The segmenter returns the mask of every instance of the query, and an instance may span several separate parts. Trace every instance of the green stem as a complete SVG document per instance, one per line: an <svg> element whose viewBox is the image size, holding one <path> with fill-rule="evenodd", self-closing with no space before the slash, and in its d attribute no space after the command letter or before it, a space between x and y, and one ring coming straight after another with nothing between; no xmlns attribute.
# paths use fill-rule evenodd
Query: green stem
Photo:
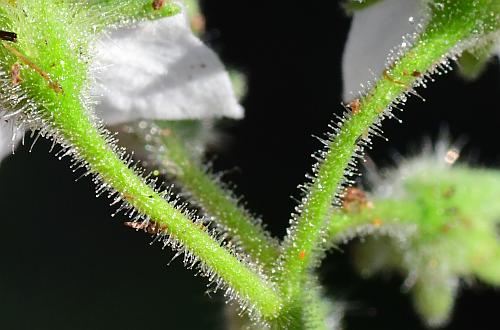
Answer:
<svg viewBox="0 0 500 330"><path fill-rule="evenodd" d="M300 208L301 212L294 222L294 226L285 240L283 248L283 255L279 268L280 273L278 280L290 307L300 297L308 269L319 263L318 259L325 247L323 241L334 199L345 176L345 172L354 154L360 152L358 144L361 139L366 140L370 127L387 116L387 112L394 103L404 103L406 96L424 73L432 73L448 56L457 54L461 49L456 49L457 45L479 37L478 33L488 33L498 30L498 1L474 1L459 0L447 2L442 8L434 9L431 19L424 32L407 53L387 69L371 91L361 98L355 107L356 111L352 112L342 124L340 130L334 140L329 143L329 149L317 170L317 174ZM284 307L283 314L289 309Z"/></svg>
<svg viewBox="0 0 500 330"><path fill-rule="evenodd" d="M102 29L117 24L129 23L133 20L152 20L175 15L179 13L182 9L175 3L167 0L161 9L154 10L152 4L154 0L89 0L85 5L87 6L86 10L95 16L101 18L100 26L97 28Z"/></svg>
<svg viewBox="0 0 500 330"><path fill-rule="evenodd" d="M416 220L421 219L422 208L415 201L395 200L381 200L374 202L374 207L365 207L358 212L347 212L343 210L336 210L330 219L327 231L327 242L333 244L337 243L345 238L351 238L351 233L355 233L360 228L367 226L375 230L383 230L391 225L399 225L406 226L415 224Z"/></svg>
<svg viewBox="0 0 500 330"><path fill-rule="evenodd" d="M80 8L60 1L44 0L40 1L18 1L15 7L5 6L6 20L18 34L18 43L0 46L1 63L3 72L9 72L14 63L19 62L25 65L20 86L14 87L9 80L2 82L6 88L21 88L26 91L26 103L36 105L37 110L31 112L31 107L23 114L23 118L39 124L43 135L50 136L69 148L64 155L72 155L78 160L87 163L91 171L98 176L103 188L116 193L138 213L155 222L168 237L175 247L189 254L188 261L200 261L202 271L218 284L227 284L230 288L227 292L230 298L238 298L267 318L276 315L281 305L279 296L268 281L249 265L241 261L207 232L203 226L192 221L189 216L171 204L132 169L127 166L117 154L109 136L100 129L88 116L88 110L81 94L86 89L88 71L87 62L81 60L87 49L93 31L87 20L97 19Z"/></svg>
<svg viewBox="0 0 500 330"><path fill-rule="evenodd" d="M58 113L53 113L53 122L66 141L76 149L80 157L87 161L94 173L98 173L103 182L110 186L122 195L125 200L139 212L145 215L167 230L168 234L183 244L187 250L219 276L241 297L257 307L264 316L272 316L278 311L280 304L279 297L266 281L240 261L207 233L204 227L192 222L184 213L168 203L164 198L148 185L131 169L124 164L108 145L93 125L85 116L83 111L75 99L74 107Z"/></svg>
<svg viewBox="0 0 500 330"><path fill-rule="evenodd" d="M207 172L194 157L190 154L180 136L179 124L168 122L158 122L147 129L147 135L154 131L159 139L155 139L163 153L153 156L155 163L169 174L174 176L184 190L188 191L197 203L209 214L213 216L216 224L233 237L239 246L255 260L269 266L276 262L278 255L278 245L262 227L260 221L252 218L247 211L238 205L236 199L222 187Z"/></svg>

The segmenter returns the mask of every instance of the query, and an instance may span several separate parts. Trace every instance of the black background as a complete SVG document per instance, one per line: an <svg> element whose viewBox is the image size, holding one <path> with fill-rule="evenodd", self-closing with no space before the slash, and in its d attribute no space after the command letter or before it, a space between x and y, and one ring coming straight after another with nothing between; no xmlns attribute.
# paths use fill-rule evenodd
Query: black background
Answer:
<svg viewBox="0 0 500 330"><path fill-rule="evenodd" d="M203 294L206 282L182 267L178 261L167 267L173 252L148 245L149 239L120 225L121 219L112 219L107 199L93 197L93 187L88 179L74 183L75 176L68 167L68 161L46 156L51 145L43 140L31 154L23 147L0 166L0 329L222 329L222 297ZM244 195L249 208L262 215L275 235L282 236L294 203L291 196L298 196L297 185L301 183L314 162L309 155L320 147L320 143L310 136L323 134L334 113L340 113L341 78L340 63L350 21L335 1L296 2L275 1L267 2L219 0L204 2L208 27L207 40L219 53L225 62L244 71L249 76L249 93L244 102L246 117L243 121L226 126L227 144L213 158L216 170L229 170L225 177L236 185L237 194ZM484 75L474 83L465 82L454 73L441 77L427 89L419 91L428 102L412 99L399 116L405 122L387 121L384 126L389 142L378 140L369 155L380 165L389 164L393 151L404 153L417 149L423 136L437 136L442 126L447 126L454 137L468 138L464 154L473 159L476 165L498 167L500 163L498 139L498 95L500 91L500 68L497 61L492 61ZM330 255L322 267L321 278L327 284L328 292L347 304L346 329L424 329L413 312L408 297L400 292L401 278L362 280L352 271L346 246L343 253L338 251ZM500 298L493 289L479 284L461 291L453 320L447 329L494 329Z"/></svg>

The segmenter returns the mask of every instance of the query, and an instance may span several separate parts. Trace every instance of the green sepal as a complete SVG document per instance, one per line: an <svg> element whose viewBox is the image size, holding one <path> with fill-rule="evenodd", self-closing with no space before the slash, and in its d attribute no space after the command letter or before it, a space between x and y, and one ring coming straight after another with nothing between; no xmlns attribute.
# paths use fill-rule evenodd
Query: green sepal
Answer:
<svg viewBox="0 0 500 330"><path fill-rule="evenodd" d="M429 327L441 327L447 323L453 310L455 298L458 286L458 281L452 277L450 278L441 278L437 280L428 279L421 282L417 282L411 290L414 305L417 312L424 320Z"/></svg>
<svg viewBox="0 0 500 330"><path fill-rule="evenodd" d="M355 245L354 260L356 267L361 274L367 277L380 272L395 271L406 278L405 285L410 290L417 312L429 326L441 326L449 319L459 280L475 278L494 286L500 285L500 243L496 230L500 214L500 207L497 201L500 197L500 172L492 170L468 168L462 165L455 167L439 166L429 157L406 162L403 180L397 172L388 172L386 181L395 178L392 184L386 183L397 196L395 200L371 198L372 206L363 208L357 213L343 215L351 218L351 228L348 232L371 233L366 229L371 226L372 232L391 236L368 238L365 243ZM339 225L331 228L332 234L346 232L338 227L342 224L342 216L338 215L334 218ZM399 230L410 227L412 223L415 230L406 235Z"/></svg>
<svg viewBox="0 0 500 330"><path fill-rule="evenodd" d="M478 50L472 51L474 50L464 51L461 57L457 60L459 70L459 74L466 80L476 80L479 76L483 74L491 58L491 47L488 47L488 49Z"/></svg>

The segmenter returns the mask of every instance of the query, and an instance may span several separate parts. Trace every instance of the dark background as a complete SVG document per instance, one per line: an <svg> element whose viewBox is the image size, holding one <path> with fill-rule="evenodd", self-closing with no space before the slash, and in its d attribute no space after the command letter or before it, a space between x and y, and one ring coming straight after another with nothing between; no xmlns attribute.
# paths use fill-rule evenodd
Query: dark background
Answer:
<svg viewBox="0 0 500 330"><path fill-rule="evenodd" d="M206 281L195 276L176 262L166 267L173 253L156 245L150 246L148 237L134 232L119 224L122 219L112 219L108 200L94 198L93 186L88 179L74 184L75 176L68 167L68 162L48 155L50 144L43 140L30 154L25 146L0 166L0 329L221 329L223 298L204 294ZM334 113L340 113L341 78L340 61L350 21L334 1L295 2L273 1L266 2L218 0L204 2L208 27L207 41L219 52L225 62L246 72L249 78L249 93L245 101L246 119L227 126L228 144L214 159L216 170L231 170L225 177L236 185L238 194L244 195L249 208L262 215L276 236L282 236L294 203L290 196L298 196L296 186L302 183L313 162L309 155L320 147L320 143L310 136L323 134ZM413 99L399 116L405 122L387 121L384 126L389 143L378 140L369 155L380 165L389 164L393 151L404 153L417 149L423 136L436 136L445 124L454 137L466 137L468 142L464 151L477 165L498 167L500 163L498 140L498 95L500 91L500 66L493 60L486 73L474 83L465 82L454 73L441 77L427 89L419 91L428 101ZM322 268L321 277L338 300L347 302L346 329L424 329L412 311L408 297L400 292L401 278L362 280L352 271L346 246L343 253L338 251L328 257ZM461 291L453 320L447 329L494 329L500 302L500 294L480 284Z"/></svg>

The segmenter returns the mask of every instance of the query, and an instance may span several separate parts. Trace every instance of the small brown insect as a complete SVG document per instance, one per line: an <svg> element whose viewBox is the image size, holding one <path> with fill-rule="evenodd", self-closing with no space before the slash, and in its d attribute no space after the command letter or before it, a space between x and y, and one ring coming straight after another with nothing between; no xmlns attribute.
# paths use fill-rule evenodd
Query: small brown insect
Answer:
<svg viewBox="0 0 500 330"><path fill-rule="evenodd" d="M359 99L355 99L349 103L349 107L354 115L355 115L361 112L360 111L361 103Z"/></svg>
<svg viewBox="0 0 500 330"><path fill-rule="evenodd" d="M125 222L124 224L127 226L136 230L142 230L147 233L152 234L158 234L163 232L167 230L167 226L165 225L160 225L155 222L151 221L148 221L144 222Z"/></svg>
<svg viewBox="0 0 500 330"><path fill-rule="evenodd" d="M17 42L17 35L16 33L2 30L0 30L0 39L3 40L13 42Z"/></svg>
<svg viewBox="0 0 500 330"><path fill-rule="evenodd" d="M135 197L132 195L128 193L124 193L123 196L126 200L130 201L135 200Z"/></svg>
<svg viewBox="0 0 500 330"><path fill-rule="evenodd" d="M366 194L363 190L357 188L351 187L345 188L344 196L342 202L342 208L347 212L359 212L363 208L370 208L372 205L370 201L368 201Z"/></svg>
<svg viewBox="0 0 500 330"><path fill-rule="evenodd" d="M166 0L154 0L152 4L153 9L155 10L159 10L163 8L165 4Z"/></svg>
<svg viewBox="0 0 500 330"><path fill-rule="evenodd" d="M13 86L17 86L22 80L21 75L21 65L18 63L16 63L12 65L11 70L11 76L12 80L11 81Z"/></svg>
<svg viewBox="0 0 500 330"><path fill-rule="evenodd" d="M306 252L303 250L301 250L298 255L298 257L300 260L304 260L306 255Z"/></svg>
<svg viewBox="0 0 500 330"><path fill-rule="evenodd" d="M413 77L421 77L422 75L422 73L418 71L413 71L412 74Z"/></svg>

